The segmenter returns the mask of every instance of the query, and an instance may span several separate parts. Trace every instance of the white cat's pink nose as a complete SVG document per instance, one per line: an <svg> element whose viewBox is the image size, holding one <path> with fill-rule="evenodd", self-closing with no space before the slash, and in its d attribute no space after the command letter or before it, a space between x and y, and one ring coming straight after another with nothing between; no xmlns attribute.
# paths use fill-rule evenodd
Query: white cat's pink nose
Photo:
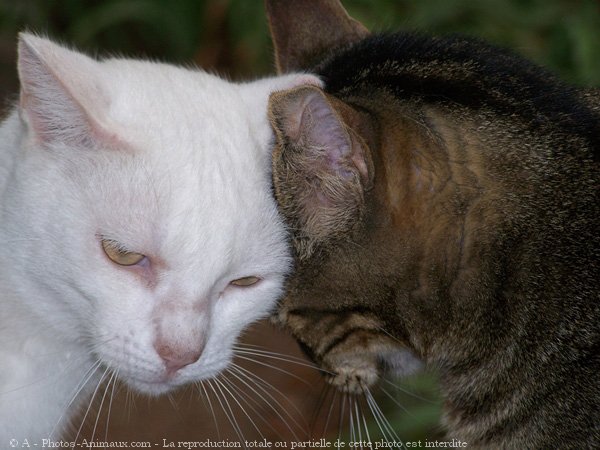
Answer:
<svg viewBox="0 0 600 450"><path fill-rule="evenodd" d="M200 358L203 350L203 346L198 349L185 349L158 342L156 342L154 346L158 354L164 362L166 368L169 373L172 374L184 367L194 363Z"/></svg>

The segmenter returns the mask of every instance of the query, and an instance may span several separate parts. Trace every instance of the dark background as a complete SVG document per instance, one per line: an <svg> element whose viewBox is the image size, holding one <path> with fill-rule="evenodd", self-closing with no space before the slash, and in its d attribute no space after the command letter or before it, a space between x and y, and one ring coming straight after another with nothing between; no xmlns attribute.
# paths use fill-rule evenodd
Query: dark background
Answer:
<svg viewBox="0 0 600 450"><path fill-rule="evenodd" d="M261 0L0 0L0 107L8 108L16 98L18 85L15 68L16 35L21 29L42 33L92 54L132 56L186 65L192 62L203 68L233 79L253 78L273 72L272 50ZM145 399L118 386L109 408L112 388L102 403L102 388L83 422L86 406L73 425L73 436L84 421L80 437L91 437L97 420L95 438L145 440L162 445L162 439L177 441L213 439L239 439L240 431L246 439L303 440L311 429L314 437L319 437L328 425L327 437L351 439L349 405L353 411L352 423L361 422L363 412L369 422L371 439L377 440L385 426L377 423L366 404L350 404L350 400L326 391L319 375L312 369L263 356L258 362L236 361L262 378L250 387L226 375L237 387L237 394L231 395L222 387L218 398L212 393L207 401L201 388L192 387L162 399ZM589 0L345 0L344 4L352 16L376 30L409 29L437 33L459 32L481 37L500 45L509 47L558 73L563 78L579 85L600 86L600 1ZM433 439L440 437L439 418L441 401L436 394L435 375L427 374L394 386L385 381L377 398L398 436L406 440ZM301 356L292 340L265 324L258 324L245 336L245 342L297 357ZM224 413L230 408L239 422L238 432ZM366 431L361 424L361 437L366 439ZM355 425L355 441L360 437ZM215 409L216 421L210 411Z"/></svg>

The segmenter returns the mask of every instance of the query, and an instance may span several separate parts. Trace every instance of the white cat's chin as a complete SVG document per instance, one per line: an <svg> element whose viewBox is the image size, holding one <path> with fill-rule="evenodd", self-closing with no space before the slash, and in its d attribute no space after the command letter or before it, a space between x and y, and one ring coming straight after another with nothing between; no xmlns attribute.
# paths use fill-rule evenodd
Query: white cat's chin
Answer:
<svg viewBox="0 0 600 450"><path fill-rule="evenodd" d="M171 381L155 381L157 382L139 380L133 379L125 379L127 386L138 392L152 397L161 395L180 387L180 383L175 383Z"/></svg>
<svg viewBox="0 0 600 450"><path fill-rule="evenodd" d="M125 383L129 388L139 393L151 396L158 396L187 385L190 383L212 378L216 376L225 369L226 371L227 363L221 368L212 367L211 369L194 366L190 366L174 374L169 374L166 372L154 376L145 374L140 374L141 376L132 375L122 376L121 381Z"/></svg>
<svg viewBox="0 0 600 450"><path fill-rule="evenodd" d="M158 377L154 380L150 379L143 379L128 377L122 379L129 388L139 393L151 396L158 396L167 393L187 384L189 379L178 374L171 377L164 376Z"/></svg>

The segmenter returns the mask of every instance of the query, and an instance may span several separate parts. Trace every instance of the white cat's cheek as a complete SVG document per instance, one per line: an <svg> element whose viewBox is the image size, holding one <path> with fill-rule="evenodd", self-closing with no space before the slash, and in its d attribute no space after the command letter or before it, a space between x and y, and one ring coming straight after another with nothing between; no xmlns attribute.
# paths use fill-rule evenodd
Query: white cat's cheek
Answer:
<svg viewBox="0 0 600 450"><path fill-rule="evenodd" d="M123 292L118 296L107 296L104 303L97 308L96 316L95 339L97 343L95 351L105 366L118 371L121 378L125 380L129 377L151 380L160 376L161 368L161 361L154 351L152 345L154 334L152 327L152 298L141 289L137 292L131 290Z"/></svg>
<svg viewBox="0 0 600 450"><path fill-rule="evenodd" d="M210 335L204 353L197 363L183 369L181 375L183 380L205 379L215 376L220 372L227 369L233 357L233 348L239 335L249 324L267 316L274 307L277 300L282 293L283 275L277 275L261 281L259 285L240 288L227 289L215 305L214 309Z"/></svg>

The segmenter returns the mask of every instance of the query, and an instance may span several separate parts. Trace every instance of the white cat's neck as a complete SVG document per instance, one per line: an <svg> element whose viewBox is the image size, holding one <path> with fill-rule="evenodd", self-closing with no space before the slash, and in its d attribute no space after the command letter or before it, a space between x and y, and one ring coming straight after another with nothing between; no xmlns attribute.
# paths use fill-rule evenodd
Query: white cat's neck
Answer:
<svg viewBox="0 0 600 450"><path fill-rule="evenodd" d="M1 438L16 439L22 443L26 438L32 443L41 443L44 438L56 439L64 433L74 411L86 400L101 376L100 369L94 370L92 357L79 343L69 342L53 329L40 322L37 318L19 304L19 297L6 290L6 284L3 284L1 318L0 338L2 342L0 349L0 362L2 366L0 373L0 434Z"/></svg>

